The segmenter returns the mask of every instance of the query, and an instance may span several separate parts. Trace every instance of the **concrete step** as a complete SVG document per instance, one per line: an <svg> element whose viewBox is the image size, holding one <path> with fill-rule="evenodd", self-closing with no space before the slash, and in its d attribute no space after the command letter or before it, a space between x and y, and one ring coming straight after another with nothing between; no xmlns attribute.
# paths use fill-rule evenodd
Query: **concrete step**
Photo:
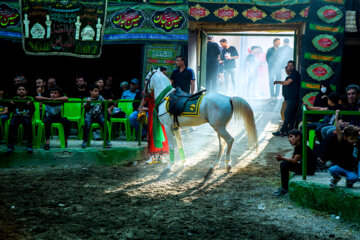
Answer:
<svg viewBox="0 0 360 240"><path fill-rule="evenodd" d="M352 188L346 187L346 181L344 176L335 188L330 188L329 185L331 177L329 173L315 173L315 176L307 176L307 180L302 180L302 176L296 175L289 181L289 191L290 199L302 206L317 210L322 211L339 216L343 219L358 222L360 223L360 182L355 183Z"/></svg>
<svg viewBox="0 0 360 240"><path fill-rule="evenodd" d="M4 144L0 145L0 167L3 168L30 167L53 166L66 165L70 166L75 165L102 164L118 164L136 161L146 158L147 150L147 142L142 142L141 146L138 146L138 142L133 141L129 142L125 141L112 141L112 148L103 148L103 141L91 141L90 147L83 149L81 146L82 140L69 140L67 148L60 148L60 144L58 140L51 140L50 145L50 150L44 150L43 147L39 148L33 148L33 153L30 154L26 152L26 142L21 146L15 146L15 151L10 154L6 153L7 148Z"/></svg>

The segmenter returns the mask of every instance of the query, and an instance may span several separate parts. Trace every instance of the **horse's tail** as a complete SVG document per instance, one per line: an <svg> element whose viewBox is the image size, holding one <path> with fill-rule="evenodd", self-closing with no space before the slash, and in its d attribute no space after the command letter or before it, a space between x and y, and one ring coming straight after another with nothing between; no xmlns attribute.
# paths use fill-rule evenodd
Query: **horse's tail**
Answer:
<svg viewBox="0 0 360 240"><path fill-rule="evenodd" d="M248 136L248 142L249 146L255 147L256 151L257 150L258 144L257 137L257 133L254 116L253 111L247 101L242 98L238 97L233 97L230 99L233 107L235 120L239 120L239 119L243 118L245 124L245 128Z"/></svg>

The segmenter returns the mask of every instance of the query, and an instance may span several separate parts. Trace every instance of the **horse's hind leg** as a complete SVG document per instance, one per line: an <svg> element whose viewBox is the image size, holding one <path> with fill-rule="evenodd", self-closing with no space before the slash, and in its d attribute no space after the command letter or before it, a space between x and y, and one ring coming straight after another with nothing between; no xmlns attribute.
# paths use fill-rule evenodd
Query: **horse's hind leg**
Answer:
<svg viewBox="0 0 360 240"><path fill-rule="evenodd" d="M219 133L218 132L219 147L219 151L217 155L216 159L214 163L211 167L212 169L213 167L213 169L218 167L219 163L220 160L223 154L225 147L223 143L222 144L222 139Z"/></svg>
<svg viewBox="0 0 360 240"><path fill-rule="evenodd" d="M231 168L231 153L232 147L234 140L234 138L230 135L228 131L227 132L225 125L217 130L218 134L224 139L227 144L227 150L225 159L226 169L229 172Z"/></svg>

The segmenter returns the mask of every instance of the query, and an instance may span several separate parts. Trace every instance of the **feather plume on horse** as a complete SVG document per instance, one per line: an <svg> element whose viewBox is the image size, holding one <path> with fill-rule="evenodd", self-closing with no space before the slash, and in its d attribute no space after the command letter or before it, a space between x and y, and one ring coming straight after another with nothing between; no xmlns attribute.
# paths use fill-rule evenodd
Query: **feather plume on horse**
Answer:
<svg viewBox="0 0 360 240"><path fill-rule="evenodd" d="M176 90L171 87L171 83L167 76L158 70L153 70L147 76L146 91L150 92L154 91L155 102L154 117L154 124L158 121L164 126L168 139L169 147L170 161L168 166L170 169L174 162L174 146L176 141L182 165L185 161L185 155L179 127L188 126L197 126L208 122L217 133L219 142L219 151L215 161L211 167L212 171L217 165L225 149L223 144L221 143L221 139L224 139L227 145L227 149L225 158L226 168L229 172L231 168L231 151L234 139L226 129L226 127L234 114L235 120L243 118L248 138L249 147L256 149L258 145L256 128L253 111L248 103L243 98L237 97L230 97L216 93L205 94L202 99L199 109L198 117L178 116L178 122L179 126L174 122L174 118L166 110L166 97Z"/></svg>

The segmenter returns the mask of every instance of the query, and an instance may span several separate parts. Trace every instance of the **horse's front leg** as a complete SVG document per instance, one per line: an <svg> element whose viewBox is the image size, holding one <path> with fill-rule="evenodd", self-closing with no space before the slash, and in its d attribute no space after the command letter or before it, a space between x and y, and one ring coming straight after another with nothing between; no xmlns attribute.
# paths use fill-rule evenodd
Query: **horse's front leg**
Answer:
<svg viewBox="0 0 360 240"><path fill-rule="evenodd" d="M165 125L165 131L168 139L169 153L169 157L170 159L167 168L171 169L172 165L173 166L175 158L174 145L174 141L175 141L173 132L172 131L170 126Z"/></svg>
<svg viewBox="0 0 360 240"><path fill-rule="evenodd" d="M182 137L181 136L181 132L180 128L177 128L173 130L175 137L177 145L179 152L180 161L180 165L184 165L186 159L183 147Z"/></svg>

